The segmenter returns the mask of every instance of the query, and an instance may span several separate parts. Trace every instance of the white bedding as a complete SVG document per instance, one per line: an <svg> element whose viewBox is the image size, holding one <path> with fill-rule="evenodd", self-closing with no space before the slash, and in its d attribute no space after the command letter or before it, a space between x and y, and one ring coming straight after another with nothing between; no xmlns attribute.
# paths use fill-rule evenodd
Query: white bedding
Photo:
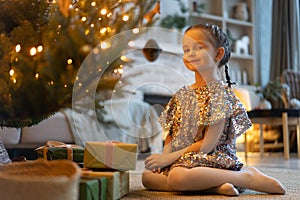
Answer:
<svg viewBox="0 0 300 200"><path fill-rule="evenodd" d="M153 153L157 153L162 151L162 143L163 139L161 131L161 127L157 120L158 116L154 108L147 103L137 100L129 101L126 98L122 99L107 100L104 104L104 110L105 112L103 121L99 122L97 119L94 111L90 110L80 113L67 108L63 111L67 117L71 128L75 143L82 146L88 141L106 141L110 140L115 141L119 141L129 143L136 143L139 147L139 152L144 152L149 150Z"/></svg>

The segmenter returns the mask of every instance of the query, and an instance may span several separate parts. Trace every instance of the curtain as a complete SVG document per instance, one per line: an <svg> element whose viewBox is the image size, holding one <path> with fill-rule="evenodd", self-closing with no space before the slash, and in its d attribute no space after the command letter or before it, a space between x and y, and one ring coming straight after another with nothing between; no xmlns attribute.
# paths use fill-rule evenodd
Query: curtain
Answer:
<svg viewBox="0 0 300 200"><path fill-rule="evenodd" d="M300 21L299 23L300 18L299 14L300 10L299 0L273 0L272 17L272 39L271 56L271 60L270 79L274 80L281 75L284 70L288 69L298 71L300 71Z"/></svg>

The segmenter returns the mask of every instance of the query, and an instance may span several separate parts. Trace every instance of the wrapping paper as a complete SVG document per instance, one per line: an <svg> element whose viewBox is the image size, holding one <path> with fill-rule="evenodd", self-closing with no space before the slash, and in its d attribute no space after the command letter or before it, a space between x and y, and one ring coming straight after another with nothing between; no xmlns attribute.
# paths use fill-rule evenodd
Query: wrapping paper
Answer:
<svg viewBox="0 0 300 200"><path fill-rule="evenodd" d="M122 171L133 170L135 169L137 160L138 150L137 144L131 144L119 142L88 142L85 144L84 155L84 167L87 168L113 169Z"/></svg>
<svg viewBox="0 0 300 200"><path fill-rule="evenodd" d="M79 194L79 200L106 200L107 198L107 181L106 177L102 177L100 178L82 178L80 179Z"/></svg>
<svg viewBox="0 0 300 200"><path fill-rule="evenodd" d="M80 146L72 144L66 144L61 142L55 141L48 141L46 145L43 146L36 149L38 157L41 157L48 160L55 160L64 159L71 160L78 163L82 163L83 161L84 152L84 148Z"/></svg>
<svg viewBox="0 0 300 200"><path fill-rule="evenodd" d="M95 171L84 169L82 169L82 173L81 177L84 178L97 178L106 177L107 179L107 192L106 192L108 200L114 200L119 199L129 193L129 172L127 171Z"/></svg>

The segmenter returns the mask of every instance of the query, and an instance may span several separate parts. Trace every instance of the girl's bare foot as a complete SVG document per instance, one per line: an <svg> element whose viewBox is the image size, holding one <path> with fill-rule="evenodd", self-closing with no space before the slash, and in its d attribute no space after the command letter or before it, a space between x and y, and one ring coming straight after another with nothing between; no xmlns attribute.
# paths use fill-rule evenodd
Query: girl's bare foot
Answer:
<svg viewBox="0 0 300 200"><path fill-rule="evenodd" d="M253 167L249 167L244 171L249 177L248 182L249 184L247 188L258 191L273 194L285 194L285 190L284 188L279 181L269 176L264 174L255 168Z"/></svg>
<svg viewBox="0 0 300 200"><path fill-rule="evenodd" d="M226 183L222 185L221 186L210 189L205 192L211 193L224 195L229 196L239 196L239 192L233 185L229 183Z"/></svg>

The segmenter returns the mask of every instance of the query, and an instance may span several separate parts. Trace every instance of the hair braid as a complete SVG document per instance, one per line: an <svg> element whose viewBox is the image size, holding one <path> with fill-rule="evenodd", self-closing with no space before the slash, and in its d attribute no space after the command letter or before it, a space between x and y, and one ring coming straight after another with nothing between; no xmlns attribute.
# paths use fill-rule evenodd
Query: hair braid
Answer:
<svg viewBox="0 0 300 200"><path fill-rule="evenodd" d="M230 88L232 86L230 85L237 84L235 82L231 82L230 73L229 72L229 68L227 64L225 64L225 72L226 82Z"/></svg>

